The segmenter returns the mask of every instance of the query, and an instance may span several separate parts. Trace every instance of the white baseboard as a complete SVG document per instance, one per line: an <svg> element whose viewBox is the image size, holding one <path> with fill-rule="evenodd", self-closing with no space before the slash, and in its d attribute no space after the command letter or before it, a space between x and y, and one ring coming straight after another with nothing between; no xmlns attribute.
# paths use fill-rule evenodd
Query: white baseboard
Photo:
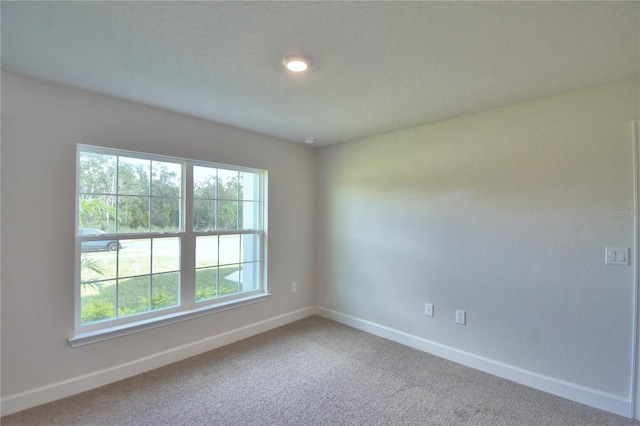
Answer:
<svg viewBox="0 0 640 426"><path fill-rule="evenodd" d="M627 417L633 417L632 401L618 396L539 374L456 349L381 325L322 307L317 307L315 314L369 333L419 350L487 373L580 403Z"/></svg>
<svg viewBox="0 0 640 426"><path fill-rule="evenodd" d="M129 362L102 370L5 397L0 401L2 416L7 415L83 392L139 374L212 350L313 315L315 311L314 307L305 308L226 332Z"/></svg>

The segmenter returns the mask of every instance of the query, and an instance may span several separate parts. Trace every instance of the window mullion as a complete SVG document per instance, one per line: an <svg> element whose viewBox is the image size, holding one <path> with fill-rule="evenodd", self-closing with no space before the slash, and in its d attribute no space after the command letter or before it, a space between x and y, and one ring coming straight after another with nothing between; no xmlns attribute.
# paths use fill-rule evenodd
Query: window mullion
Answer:
<svg viewBox="0 0 640 426"><path fill-rule="evenodd" d="M183 174L183 215L182 228L183 234L180 251L181 255L181 305L184 307L192 307L195 303L195 280L196 276L195 269L195 256L196 238L193 229L193 205L194 201L193 180L193 163L186 161Z"/></svg>
<svg viewBox="0 0 640 426"><path fill-rule="evenodd" d="M154 285L154 251L155 239L150 237L150 245L149 268L150 273L149 276L149 304L148 308L150 312L153 310Z"/></svg>
<svg viewBox="0 0 640 426"><path fill-rule="evenodd" d="M114 310L115 308L114 317L118 319L120 310L119 305L120 283L119 272L120 268L119 264L120 260L120 252L119 249L116 253L116 264L115 293L115 297Z"/></svg>
<svg viewBox="0 0 640 426"><path fill-rule="evenodd" d="M216 278L216 294L219 298L220 292L220 239L218 236L217 241L217 247Z"/></svg>
<svg viewBox="0 0 640 426"><path fill-rule="evenodd" d="M218 218L219 193L218 189L220 184L219 177L219 169L216 169L215 187L214 196L214 227L217 231L219 229Z"/></svg>
<svg viewBox="0 0 640 426"><path fill-rule="evenodd" d="M119 181L120 156L115 156L115 174L113 178L112 195L114 198L115 212L115 216L114 221L115 219L114 229L116 234L119 233L120 222L119 219L119 211L120 203L119 186L120 182Z"/></svg>
<svg viewBox="0 0 640 426"><path fill-rule="evenodd" d="M242 249L243 244L242 235L238 235L239 240L238 257L239 261L238 268L239 266L238 273L238 280L239 280L238 284L239 292L242 293L244 289L243 288L242 278L243 274L243 262Z"/></svg>

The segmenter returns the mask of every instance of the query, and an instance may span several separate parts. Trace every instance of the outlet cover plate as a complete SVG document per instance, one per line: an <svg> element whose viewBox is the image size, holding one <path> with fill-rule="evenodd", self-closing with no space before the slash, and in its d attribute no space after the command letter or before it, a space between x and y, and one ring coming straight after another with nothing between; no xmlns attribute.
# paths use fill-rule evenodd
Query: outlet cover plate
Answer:
<svg viewBox="0 0 640 426"><path fill-rule="evenodd" d="M627 248L605 247L605 263L612 265L629 265L629 255L631 249Z"/></svg>

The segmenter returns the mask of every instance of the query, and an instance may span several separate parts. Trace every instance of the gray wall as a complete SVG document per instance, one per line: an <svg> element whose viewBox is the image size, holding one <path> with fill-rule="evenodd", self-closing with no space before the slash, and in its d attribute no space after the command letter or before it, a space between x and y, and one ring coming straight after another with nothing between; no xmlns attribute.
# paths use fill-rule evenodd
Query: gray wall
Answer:
<svg viewBox="0 0 640 426"><path fill-rule="evenodd" d="M64 384L78 379L89 386L95 372L124 374L128 365L229 332L317 306L500 363L628 400L631 381L633 267L604 265L604 246L632 247L634 218L623 213L633 210L633 162L630 121L640 117L637 81L581 91L324 148L309 147L67 87L2 73L1 235L2 239L2 399L22 398L22 405L55 398ZM269 301L74 349L65 340L73 334L75 167L76 142L269 169ZM467 326L454 325L454 309L467 311ZM423 303L435 303L435 317L423 316ZM289 292L293 281L298 282L298 293Z"/></svg>
<svg viewBox="0 0 640 426"><path fill-rule="evenodd" d="M628 399L631 383L633 267L604 265L604 246L633 247L633 159L631 121L638 118L638 82L630 82L553 97L320 149L318 157L318 230L316 302L319 306L520 369ZM467 311L467 326L454 324L455 309ZM429 318L423 314L425 301L435 304L435 317Z"/></svg>
<svg viewBox="0 0 640 426"><path fill-rule="evenodd" d="M313 305L314 153L310 147L281 140L58 85L31 80L15 75L2 73L2 270L2 396L6 397L112 368L206 338ZM66 344L74 329L74 271L75 143L90 144L260 168L269 169L269 252L268 287L273 296L267 301L116 339L73 349ZM291 284L298 282L298 293L291 293Z"/></svg>

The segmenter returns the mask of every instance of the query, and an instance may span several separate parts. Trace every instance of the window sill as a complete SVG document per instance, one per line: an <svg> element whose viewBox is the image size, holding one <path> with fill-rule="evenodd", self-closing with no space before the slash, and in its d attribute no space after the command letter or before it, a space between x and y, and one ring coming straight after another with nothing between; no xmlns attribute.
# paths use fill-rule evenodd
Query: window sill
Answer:
<svg viewBox="0 0 640 426"><path fill-rule="evenodd" d="M174 312L169 314L102 329L79 333L68 339L69 345L73 348L79 347L112 339L164 326L223 311L264 301L270 298L269 292L240 299L236 299L224 303L200 307L186 311Z"/></svg>

